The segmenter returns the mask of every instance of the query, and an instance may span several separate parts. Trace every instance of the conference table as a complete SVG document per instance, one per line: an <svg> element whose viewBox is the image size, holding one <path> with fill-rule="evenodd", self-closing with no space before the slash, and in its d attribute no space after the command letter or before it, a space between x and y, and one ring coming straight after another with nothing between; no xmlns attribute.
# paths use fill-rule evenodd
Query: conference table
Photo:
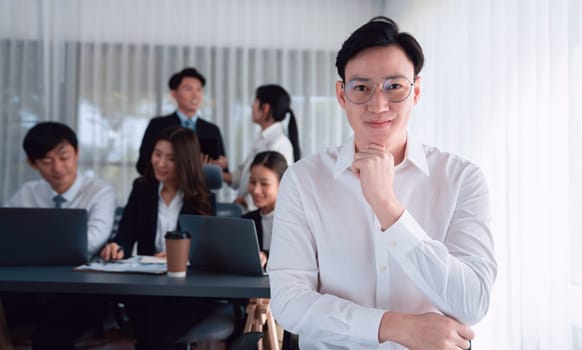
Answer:
<svg viewBox="0 0 582 350"><path fill-rule="evenodd" d="M129 295L173 296L214 298L270 298L269 280L267 276L253 276L221 274L189 270L185 278L171 277L164 275L83 271L73 271L73 266L19 266L15 267L0 267L0 292L32 292Z"/></svg>
<svg viewBox="0 0 582 350"><path fill-rule="evenodd" d="M206 298L231 299L270 298L269 280L267 276L249 276L211 273L189 270L185 278L163 275L85 271L74 271L72 266L20 266L16 267L0 267L0 292L19 292L64 293L116 295L140 295L163 296L197 297ZM0 349L2 346L4 316L0 311Z"/></svg>

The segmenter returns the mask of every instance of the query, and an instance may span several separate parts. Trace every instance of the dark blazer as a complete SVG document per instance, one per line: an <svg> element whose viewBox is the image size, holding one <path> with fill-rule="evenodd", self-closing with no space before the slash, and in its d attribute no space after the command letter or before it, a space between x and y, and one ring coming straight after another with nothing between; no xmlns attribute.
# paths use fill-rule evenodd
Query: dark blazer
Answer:
<svg viewBox="0 0 582 350"><path fill-rule="evenodd" d="M136 166L139 173L143 175L147 164L150 160L156 140L158 137L161 131L171 126L180 126L181 122L176 112L169 115L156 117L150 120L143 137L139 152L139 158ZM224 156L225 154L223 142L220 130L216 125L200 118L198 118L196 124L196 132L198 137L211 138L217 139L218 143L218 154ZM209 152L201 148L201 152L208 154Z"/></svg>
<svg viewBox="0 0 582 350"><path fill-rule="evenodd" d="M137 251L138 255L153 255L155 252L155 240L157 227L158 209L158 203L159 199L158 194L159 182L155 181L149 181L143 178L139 178L134 181L132 190L120 221L117 235L111 240L120 245L125 252L124 257L130 257L134 243L138 242ZM184 203L180 214L198 214L189 203Z"/></svg>
<svg viewBox="0 0 582 350"><path fill-rule="evenodd" d="M262 218L260 213L260 209L256 209L258 210L251 211L246 213L241 216L242 218L251 219L254 221L257 234L257 236L259 244L259 248L268 255L268 251L264 250L263 249L263 237Z"/></svg>

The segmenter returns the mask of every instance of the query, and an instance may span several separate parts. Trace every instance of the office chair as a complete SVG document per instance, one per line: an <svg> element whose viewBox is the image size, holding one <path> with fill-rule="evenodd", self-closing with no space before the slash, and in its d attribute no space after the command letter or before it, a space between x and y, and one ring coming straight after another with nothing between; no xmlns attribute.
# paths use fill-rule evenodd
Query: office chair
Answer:
<svg viewBox="0 0 582 350"><path fill-rule="evenodd" d="M5 318L2 301L0 297L0 349L5 349L9 350L13 349L11 342L11 339L8 330L7 324Z"/></svg>
<svg viewBox="0 0 582 350"><path fill-rule="evenodd" d="M239 217L242 215L244 210L242 206L236 203L221 202L217 202L216 205L216 216L231 217Z"/></svg>
<svg viewBox="0 0 582 350"><path fill-rule="evenodd" d="M223 172L221 168L217 165L213 164L203 164L203 171L205 179L205 184L207 189L212 190L217 190L221 188L223 183Z"/></svg>
<svg viewBox="0 0 582 350"><path fill-rule="evenodd" d="M281 350L299 350L298 341L298 335L292 333L286 330L284 330Z"/></svg>
<svg viewBox="0 0 582 350"><path fill-rule="evenodd" d="M184 344L189 346L195 343L197 350L226 350L226 345L235 335L239 334L242 328L239 324L242 325L242 308L239 302L233 301L222 301L222 304L210 315L193 327L182 336L177 344ZM242 334L237 337L229 349L244 350L253 350L257 348L258 344L258 339L263 336L261 332L257 338L257 334L253 335Z"/></svg>
<svg viewBox="0 0 582 350"><path fill-rule="evenodd" d="M259 340L263 337L263 332L249 332L243 334L237 338L229 348L229 350L255 350L258 348L258 344Z"/></svg>

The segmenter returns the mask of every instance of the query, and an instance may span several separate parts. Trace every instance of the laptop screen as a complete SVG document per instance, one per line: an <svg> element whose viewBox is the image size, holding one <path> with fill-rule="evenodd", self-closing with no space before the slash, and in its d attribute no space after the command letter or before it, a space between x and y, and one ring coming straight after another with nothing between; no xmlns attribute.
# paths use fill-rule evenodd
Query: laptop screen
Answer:
<svg viewBox="0 0 582 350"><path fill-rule="evenodd" d="M87 211L83 209L24 208L0 208L0 266L33 265L78 265L87 262Z"/></svg>
<svg viewBox="0 0 582 350"><path fill-rule="evenodd" d="M182 214L179 218L180 229L189 232L192 237L190 252L190 268L196 270L233 274L261 276L265 275L260 260L258 241L254 221L250 219L193 215Z"/></svg>

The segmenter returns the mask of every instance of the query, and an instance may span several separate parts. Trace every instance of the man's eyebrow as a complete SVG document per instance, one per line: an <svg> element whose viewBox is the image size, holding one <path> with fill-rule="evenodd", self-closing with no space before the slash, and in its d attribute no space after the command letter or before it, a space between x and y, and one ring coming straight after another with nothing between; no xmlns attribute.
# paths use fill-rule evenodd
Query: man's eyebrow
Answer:
<svg viewBox="0 0 582 350"><path fill-rule="evenodd" d="M383 79L383 80L390 79L402 78L409 79L403 74L392 74L394 75L385 76ZM356 76L355 76L348 80L351 81L357 80L360 81L373 81L375 80L366 77Z"/></svg>

